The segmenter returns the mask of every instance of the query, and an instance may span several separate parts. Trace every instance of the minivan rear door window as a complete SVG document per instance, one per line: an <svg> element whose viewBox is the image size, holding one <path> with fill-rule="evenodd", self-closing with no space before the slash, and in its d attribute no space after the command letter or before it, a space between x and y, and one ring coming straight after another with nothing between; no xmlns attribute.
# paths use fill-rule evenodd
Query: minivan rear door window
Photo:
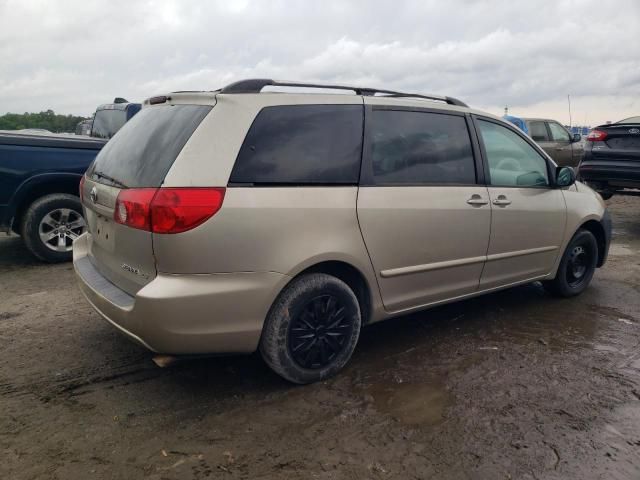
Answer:
<svg viewBox="0 0 640 480"><path fill-rule="evenodd" d="M372 111L368 137L370 148L372 182L376 185L408 184L412 185L429 184L476 184L475 164L470 136L464 116L417 111L391 110L376 110Z"/></svg>

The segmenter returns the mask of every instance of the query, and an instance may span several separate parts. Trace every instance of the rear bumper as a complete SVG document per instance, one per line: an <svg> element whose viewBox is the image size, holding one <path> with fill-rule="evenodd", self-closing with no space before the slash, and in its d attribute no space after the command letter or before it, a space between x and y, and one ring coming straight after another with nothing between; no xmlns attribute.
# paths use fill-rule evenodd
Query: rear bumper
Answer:
<svg viewBox="0 0 640 480"><path fill-rule="evenodd" d="M257 350L264 320L273 301L279 292L289 280L287 276L273 272L182 275L160 274L133 297L104 278L92 263L87 251L86 235L82 235L74 244L74 266L81 291L97 312L116 328L134 341L155 352L174 355L187 354L246 353Z"/></svg>
<svg viewBox="0 0 640 480"><path fill-rule="evenodd" d="M579 168L579 179L589 182L599 182L621 187L632 188L640 188L640 160L635 161L631 160L605 160L589 158L585 157Z"/></svg>

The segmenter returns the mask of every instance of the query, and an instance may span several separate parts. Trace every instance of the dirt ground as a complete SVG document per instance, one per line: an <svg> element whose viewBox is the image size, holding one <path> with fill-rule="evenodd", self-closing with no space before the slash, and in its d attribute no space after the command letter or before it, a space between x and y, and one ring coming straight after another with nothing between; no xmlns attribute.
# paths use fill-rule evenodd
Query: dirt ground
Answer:
<svg viewBox="0 0 640 480"><path fill-rule="evenodd" d="M71 265L42 265L31 258L17 237L2 237L0 243L0 479L203 479L207 478L394 479L640 479L640 198L615 198L609 202L614 220L614 240L607 265L596 273L592 286L580 298L560 300L549 297L538 284L529 285L367 327L349 367L334 379L307 387L292 386L269 371L258 356L198 359L163 369L155 367L148 352L124 339L87 305L76 287Z"/></svg>

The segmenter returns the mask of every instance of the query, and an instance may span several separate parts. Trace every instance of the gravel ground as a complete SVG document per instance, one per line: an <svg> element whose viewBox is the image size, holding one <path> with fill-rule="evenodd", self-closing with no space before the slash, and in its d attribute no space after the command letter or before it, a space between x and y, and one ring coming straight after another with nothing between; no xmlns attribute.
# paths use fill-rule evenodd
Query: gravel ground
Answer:
<svg viewBox="0 0 640 480"><path fill-rule="evenodd" d="M76 286L71 264L43 265L31 258L17 237L0 238L0 439L2 479L202 479L206 478L435 479L639 479L640 471L640 198L615 198L609 202L614 220L614 239L608 264L597 272L591 287L580 298L560 300L549 297L539 285L533 284L367 327L349 367L334 379L306 387L291 386L269 371L257 355L184 361L164 370L155 367L148 352L123 338L88 307Z"/></svg>

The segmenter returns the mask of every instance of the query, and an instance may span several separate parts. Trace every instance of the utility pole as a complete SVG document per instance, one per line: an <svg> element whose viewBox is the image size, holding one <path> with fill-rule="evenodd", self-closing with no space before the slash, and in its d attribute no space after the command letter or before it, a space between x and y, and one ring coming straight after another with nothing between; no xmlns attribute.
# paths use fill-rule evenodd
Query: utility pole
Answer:
<svg viewBox="0 0 640 480"><path fill-rule="evenodd" d="M569 116L569 126L572 127L572 119L571 108L570 95L567 95L568 100Z"/></svg>

